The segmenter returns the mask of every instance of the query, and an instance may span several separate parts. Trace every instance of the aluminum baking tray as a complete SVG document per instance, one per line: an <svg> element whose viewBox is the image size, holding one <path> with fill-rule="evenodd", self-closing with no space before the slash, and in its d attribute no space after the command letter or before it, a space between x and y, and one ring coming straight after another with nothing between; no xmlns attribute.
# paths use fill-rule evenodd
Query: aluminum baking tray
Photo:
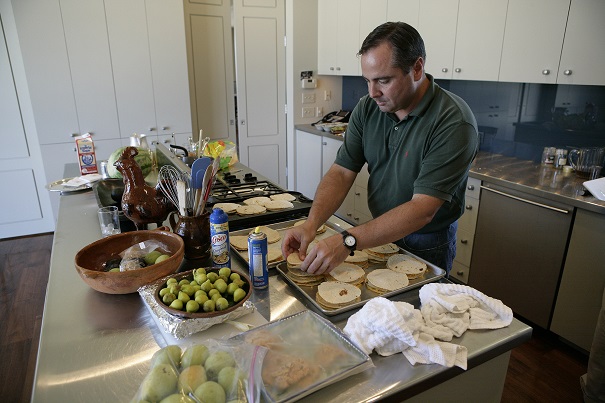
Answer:
<svg viewBox="0 0 605 403"><path fill-rule="evenodd" d="M389 292L383 294L379 294L368 289L364 283L361 287L361 300L345 307L334 309L324 308L316 302L317 286L303 286L295 283L287 274L287 266L285 262L277 265L276 270L284 279L288 283L295 288L311 303L320 311L328 316L336 315L362 307L368 300L378 296L388 298L408 291L420 287L425 284L438 281L445 276L445 270L438 267L415 255L400 249L400 253L409 255L427 264L427 271L423 277L416 279L411 279L408 286ZM370 262L370 266L365 270L366 274L376 269L383 269L386 267L385 263L374 264Z"/></svg>
<svg viewBox="0 0 605 403"><path fill-rule="evenodd" d="M268 245L269 250L274 249L281 250L281 246L284 233L289 229L292 228L295 223L306 218L306 216L290 220L272 224L262 224L279 232L282 237L279 241ZM324 233L317 235L315 239L319 240L341 232L344 228L334 220L330 219L325 223L326 227L326 231ZM247 264L248 264L248 258L247 251L239 251L234 248L231 248L235 255ZM230 236L239 235L247 236L254 228L246 228L246 229L234 231L230 231ZM275 268L280 263L286 262L284 259L268 264L268 269Z"/></svg>
<svg viewBox="0 0 605 403"><path fill-rule="evenodd" d="M293 385L279 394L267 388L264 391L264 397L271 402L292 402L300 399L326 386L373 367L371 358L350 341L342 331L326 319L311 311L306 310L296 314L274 321L233 337L234 340L246 340L255 334L265 337L268 333L273 337L278 337L279 343L272 339L272 345L270 349L304 359L308 363L321 366L320 374L312 384L304 386ZM340 354L329 361L321 348L327 348L331 351L337 350Z"/></svg>

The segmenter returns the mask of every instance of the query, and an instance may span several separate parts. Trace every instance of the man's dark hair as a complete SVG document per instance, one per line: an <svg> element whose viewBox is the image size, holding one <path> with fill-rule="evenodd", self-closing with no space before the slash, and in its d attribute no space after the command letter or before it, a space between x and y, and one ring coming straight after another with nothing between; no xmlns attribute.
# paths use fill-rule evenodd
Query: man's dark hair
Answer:
<svg viewBox="0 0 605 403"><path fill-rule="evenodd" d="M393 50L393 58L392 63L394 67L399 67L407 74L420 56L426 61L426 54L423 40L417 30L408 24L403 22L387 22L375 28L364 40L358 54L360 56L367 52L367 51L380 45L384 42L389 42Z"/></svg>

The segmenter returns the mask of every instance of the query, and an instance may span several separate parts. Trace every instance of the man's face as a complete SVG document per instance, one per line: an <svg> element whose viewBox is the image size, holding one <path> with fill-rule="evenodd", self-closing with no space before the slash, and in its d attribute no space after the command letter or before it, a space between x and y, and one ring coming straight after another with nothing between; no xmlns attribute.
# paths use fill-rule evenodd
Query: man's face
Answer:
<svg viewBox="0 0 605 403"><path fill-rule="evenodd" d="M392 66L392 55L391 46L387 41L378 46L369 50L361 56L361 62L362 74L367 83L370 97L375 100L381 111L386 112L395 113L400 119L406 116L415 106L419 100L417 94L417 88L420 82L419 77L422 77L422 66L420 62L420 74L418 71L418 63L406 74L399 68Z"/></svg>

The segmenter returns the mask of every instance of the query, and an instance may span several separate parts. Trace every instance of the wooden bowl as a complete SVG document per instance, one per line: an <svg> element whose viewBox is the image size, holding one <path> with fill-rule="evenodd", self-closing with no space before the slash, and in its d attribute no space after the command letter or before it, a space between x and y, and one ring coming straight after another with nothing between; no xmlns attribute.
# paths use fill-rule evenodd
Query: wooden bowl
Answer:
<svg viewBox="0 0 605 403"><path fill-rule="evenodd" d="M184 256L184 244L181 237L169 231L159 229L157 230L145 230L118 234L103 238L88 245L80 250L75 257L75 266L78 273L85 283L97 291L110 294L125 294L137 292L138 288L144 285L151 284L160 278L176 272L181 264ZM171 257L159 263L139 269L121 272L105 272L103 266L110 259L120 258L119 254L137 243L150 240L155 240L165 245L165 250Z"/></svg>
<svg viewBox="0 0 605 403"><path fill-rule="evenodd" d="M245 283L242 288L247 292L244 298L231 306L227 309L219 311L207 312L200 311L192 313L172 308L163 303L162 299L159 295L160 290L166 285L166 281L169 280L159 282L154 294L155 301L170 314L186 319L207 318L223 315L233 311L243 305L250 297L252 293L251 281L249 275L239 270L231 269L232 273L238 273ZM190 271L179 273L169 277L177 278L177 282L183 279L193 280L193 270ZM216 268L205 268L207 273L214 272L218 272L221 268ZM231 299L227 298L230 301L231 303Z"/></svg>

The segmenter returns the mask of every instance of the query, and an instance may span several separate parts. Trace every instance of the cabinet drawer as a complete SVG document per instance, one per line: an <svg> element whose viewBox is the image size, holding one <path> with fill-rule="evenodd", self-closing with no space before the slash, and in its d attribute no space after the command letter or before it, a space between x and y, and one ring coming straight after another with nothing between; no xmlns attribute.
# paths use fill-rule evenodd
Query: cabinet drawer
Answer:
<svg viewBox="0 0 605 403"><path fill-rule="evenodd" d="M464 284L467 284L470 271L470 268L455 260L454 261L448 278L456 280Z"/></svg>
<svg viewBox="0 0 605 403"><path fill-rule="evenodd" d="M455 260L467 266L470 266L471 259L473 246L474 233L463 230L458 229L457 233L456 244L456 255Z"/></svg>
<svg viewBox="0 0 605 403"><path fill-rule="evenodd" d="M466 194L466 198L470 197L475 199L479 199L480 197L480 192L481 180L469 177L467 181Z"/></svg>
<svg viewBox="0 0 605 403"><path fill-rule="evenodd" d="M479 200L468 196L465 199L465 209L463 214L460 218L458 222L459 229L470 232L470 233L474 233L477 221L478 212L479 204Z"/></svg>
<svg viewBox="0 0 605 403"><path fill-rule="evenodd" d="M356 216L359 214L370 217L372 216L367 203L367 189L364 188L358 185L354 186L355 191L354 208Z"/></svg>

